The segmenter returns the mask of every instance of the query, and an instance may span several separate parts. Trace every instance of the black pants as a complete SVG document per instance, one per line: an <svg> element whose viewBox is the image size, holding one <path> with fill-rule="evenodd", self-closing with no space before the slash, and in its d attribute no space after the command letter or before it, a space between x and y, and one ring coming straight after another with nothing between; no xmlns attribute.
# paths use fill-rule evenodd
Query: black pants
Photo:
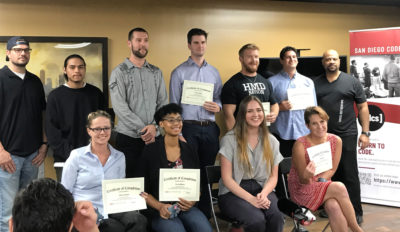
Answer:
<svg viewBox="0 0 400 232"><path fill-rule="evenodd" d="M273 134L278 140L280 144L279 148L281 153L283 157L292 157L292 149L296 140L285 140L281 138L276 134Z"/></svg>
<svg viewBox="0 0 400 232"><path fill-rule="evenodd" d="M108 219L105 219L100 222L99 228L100 232L146 232L147 230L147 219L141 214L135 211L130 211L132 212L127 212L114 214L110 214Z"/></svg>
<svg viewBox="0 0 400 232"><path fill-rule="evenodd" d="M117 133L116 138L116 149L124 153L126 161L126 178L137 177L141 176L140 175L139 171L140 163L140 157L143 149L145 145L144 141L140 138L133 138L129 136L119 133Z"/></svg>
<svg viewBox="0 0 400 232"><path fill-rule="evenodd" d="M259 209L255 207L248 202L230 192L229 193L219 196L219 207L222 213L226 216L235 220L239 221L242 225L246 232L282 232L284 224L284 219L282 214L278 208L277 204L278 200L274 192L271 192L268 196L268 198L271 202L269 209ZM245 190L254 196L255 196L262 191L262 187L254 180L241 180L240 186Z"/></svg>
<svg viewBox="0 0 400 232"><path fill-rule="evenodd" d="M212 123L207 126L196 125L183 122L183 126L182 133L188 144L190 144L194 149L198 153L201 171L201 191L200 200L198 204L198 208L202 211L207 218L211 218L211 208L208 190L207 183L207 179L205 171L205 166L214 165L215 161L219 148L219 138L220 130L216 123Z"/></svg>
<svg viewBox="0 0 400 232"><path fill-rule="evenodd" d="M342 152L341 159L339 163L338 167L332 179L333 180L342 182L346 187L349 194L350 199L353 205L356 215L362 216L363 212L361 204L360 185L359 177L358 173L357 152L357 135L345 136L344 137L339 135L342 140Z"/></svg>

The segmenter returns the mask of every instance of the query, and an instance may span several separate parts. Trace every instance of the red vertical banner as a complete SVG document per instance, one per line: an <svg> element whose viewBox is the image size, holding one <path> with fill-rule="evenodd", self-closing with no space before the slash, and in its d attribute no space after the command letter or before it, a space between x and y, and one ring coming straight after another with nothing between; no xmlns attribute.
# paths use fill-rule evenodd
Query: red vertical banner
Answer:
<svg viewBox="0 0 400 232"><path fill-rule="evenodd" d="M359 174L361 185L361 196L363 202L387 205L400 207L400 158L400 152L398 148L399 138L398 134L400 130L400 28L384 28L380 29L375 29L354 31L350 31L350 74L359 79L363 86L368 102L370 113L370 145L365 149L358 148L357 153ZM362 129L359 125L359 133Z"/></svg>

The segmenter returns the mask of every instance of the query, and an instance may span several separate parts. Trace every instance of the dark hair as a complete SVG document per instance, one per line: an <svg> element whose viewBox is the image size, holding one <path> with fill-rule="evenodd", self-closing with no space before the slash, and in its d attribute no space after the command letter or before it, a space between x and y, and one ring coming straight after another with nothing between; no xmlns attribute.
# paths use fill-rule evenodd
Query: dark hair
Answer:
<svg viewBox="0 0 400 232"><path fill-rule="evenodd" d="M329 117L325 110L322 107L318 106L310 106L312 107L307 107L304 113L304 119L306 124L308 125L310 122L310 117L315 114L319 115L323 120L328 121L329 119Z"/></svg>
<svg viewBox="0 0 400 232"><path fill-rule="evenodd" d="M379 76L380 75L380 71L379 67L374 67L376 68L373 68L372 72L373 76Z"/></svg>
<svg viewBox="0 0 400 232"><path fill-rule="evenodd" d="M207 41L207 39L208 33L203 30L199 28L192 28L187 34L187 38L188 44L191 44L192 40L192 37L196 35L200 35L199 36L203 35Z"/></svg>
<svg viewBox="0 0 400 232"><path fill-rule="evenodd" d="M89 128L90 128L91 125L93 120L99 117L104 117L108 119L109 119L111 125L112 127L112 120L110 114L109 114L105 111L101 110L97 110L97 111L89 113L88 115L86 127Z"/></svg>
<svg viewBox="0 0 400 232"><path fill-rule="evenodd" d="M64 67L66 70L68 63L68 62L70 59L77 58L82 60L85 66L86 66L86 63L83 57L77 54L71 54L73 55L69 55L65 60L64 63ZM64 73L64 77L66 81L68 81L68 77L66 73Z"/></svg>
<svg viewBox="0 0 400 232"><path fill-rule="evenodd" d="M75 212L75 206L72 194L61 184L49 178L43 178L34 181L30 184L16 196L12 210L13 226L13 231L18 232L30 232L34 231L47 232L68 232Z"/></svg>
<svg viewBox="0 0 400 232"><path fill-rule="evenodd" d="M128 34L128 39L129 41L132 40L133 36L133 33L136 32L143 32L147 34L149 33L144 29L139 27L137 27L132 29L131 29Z"/></svg>
<svg viewBox="0 0 400 232"><path fill-rule="evenodd" d="M285 56L286 52L291 51L295 52L296 56L298 56L298 52L297 52L296 48L289 46L287 46L283 48L280 52L280 59L283 60Z"/></svg>
<svg viewBox="0 0 400 232"><path fill-rule="evenodd" d="M169 114L178 114L182 115L182 107L174 103L171 103L163 106L155 112L154 119L158 126L159 124L159 122L162 121L165 116Z"/></svg>
<svg viewBox="0 0 400 232"><path fill-rule="evenodd" d="M395 60L395 56L394 55L390 55L390 60Z"/></svg>
<svg viewBox="0 0 400 232"><path fill-rule="evenodd" d="M259 48L254 44L252 44L248 43L250 44L245 44L245 45L241 47L238 53L240 57L244 57L243 56L244 51L249 49L250 50L259 50Z"/></svg>
<svg viewBox="0 0 400 232"><path fill-rule="evenodd" d="M351 60L351 64L354 64L356 61L357 60Z"/></svg>

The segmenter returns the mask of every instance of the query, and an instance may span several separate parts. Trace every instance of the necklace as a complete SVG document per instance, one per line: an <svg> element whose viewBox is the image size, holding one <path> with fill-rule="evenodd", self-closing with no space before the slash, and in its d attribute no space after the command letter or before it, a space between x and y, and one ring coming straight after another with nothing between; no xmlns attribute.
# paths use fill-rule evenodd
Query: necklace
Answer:
<svg viewBox="0 0 400 232"><path fill-rule="evenodd" d="M254 83L257 81L258 75L254 76L256 77L251 77L251 78L243 74L242 75L243 77L249 81L249 82Z"/></svg>

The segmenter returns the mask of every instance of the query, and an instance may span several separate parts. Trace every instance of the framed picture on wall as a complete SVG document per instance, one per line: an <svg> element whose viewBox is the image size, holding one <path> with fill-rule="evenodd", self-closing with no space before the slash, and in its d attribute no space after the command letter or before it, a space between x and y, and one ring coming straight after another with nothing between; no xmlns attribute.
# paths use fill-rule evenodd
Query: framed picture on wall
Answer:
<svg viewBox="0 0 400 232"><path fill-rule="evenodd" d="M98 87L104 94L106 106L108 107L108 39L105 37L51 37L23 36L30 44L32 50L29 62L27 66L27 70L37 75L41 80L43 84L46 96L46 99L50 91L65 83L63 71L65 58L72 54L79 54L85 59L86 65L86 71L85 82L86 82ZM0 68L8 63L6 60L6 46L8 39L13 36L0 36Z"/></svg>

